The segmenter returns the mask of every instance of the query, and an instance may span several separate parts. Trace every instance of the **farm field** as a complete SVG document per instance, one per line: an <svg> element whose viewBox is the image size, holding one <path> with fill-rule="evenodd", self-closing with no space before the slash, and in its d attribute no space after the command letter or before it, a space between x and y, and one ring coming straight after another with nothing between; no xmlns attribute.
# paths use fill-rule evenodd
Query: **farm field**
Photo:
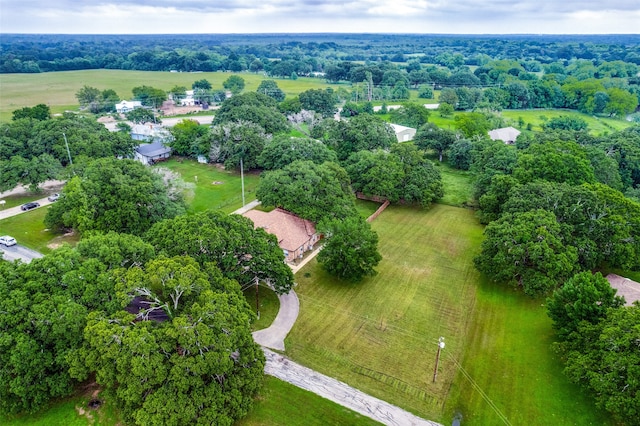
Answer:
<svg viewBox="0 0 640 426"><path fill-rule="evenodd" d="M462 356L469 318L467 314L473 309L478 274L473 267L472 260L482 237L482 229L469 210L435 204L429 211L416 208L391 206L371 224L380 236L379 250L383 256L376 276L357 284L338 282L322 270L315 259L296 275L301 312L297 322L285 343L288 355L302 364L355 386L361 390L432 420L442 420L442 408L455 375L455 365L449 360L441 359L437 383L432 383L438 337L445 336L448 351L457 359Z"/></svg>
<svg viewBox="0 0 640 426"><path fill-rule="evenodd" d="M52 113L61 113L67 110L77 111L79 107L75 94L85 85L97 88L101 90L114 89L121 99L130 99L132 88L143 85L150 86L167 91L177 85L189 88L197 80L206 79L211 83L213 88L222 88L222 83L233 73L217 72L183 73L117 70L84 70L31 74L0 74L0 85L2 89L0 100L0 122L10 122L12 112L26 106L32 106L42 103L50 106ZM238 73L245 81L245 91L255 91L263 79L274 79L287 96L294 96L306 90L330 87L337 88L341 85L330 85L322 79L301 77L296 80L271 78L263 74L245 73Z"/></svg>

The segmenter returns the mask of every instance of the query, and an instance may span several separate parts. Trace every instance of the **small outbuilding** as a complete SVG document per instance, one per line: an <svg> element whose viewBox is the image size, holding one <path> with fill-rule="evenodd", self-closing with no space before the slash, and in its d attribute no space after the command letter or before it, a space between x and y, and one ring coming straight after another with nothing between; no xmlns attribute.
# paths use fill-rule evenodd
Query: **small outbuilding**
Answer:
<svg viewBox="0 0 640 426"><path fill-rule="evenodd" d="M513 144L521 133L521 132L513 127L506 127L492 130L488 132L489 136L492 140L502 140L506 144Z"/></svg>
<svg viewBox="0 0 640 426"><path fill-rule="evenodd" d="M396 135L398 142L405 142L413 140L417 131L416 129L396 124L390 124L394 131Z"/></svg>
<svg viewBox="0 0 640 426"><path fill-rule="evenodd" d="M303 257L305 252L313 250L315 243L319 240L319 236L315 229L315 225L310 221L299 217L288 211L278 208L269 212L265 212L257 210L250 210L242 215L252 220L255 228L263 228L267 232L276 236L279 246L283 250L286 261L290 262Z"/></svg>

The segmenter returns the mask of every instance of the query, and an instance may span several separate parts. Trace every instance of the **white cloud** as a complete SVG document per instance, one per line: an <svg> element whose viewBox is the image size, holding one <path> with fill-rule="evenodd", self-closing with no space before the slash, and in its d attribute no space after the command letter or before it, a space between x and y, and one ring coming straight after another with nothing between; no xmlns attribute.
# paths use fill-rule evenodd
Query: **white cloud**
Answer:
<svg viewBox="0 0 640 426"><path fill-rule="evenodd" d="M6 33L243 33L270 32L343 32L456 33L638 33L640 18L640 3L636 0L563 0L358 0L230 0L222 1L200 0L91 0L82 2L69 0L3 0L0 22L0 31Z"/></svg>

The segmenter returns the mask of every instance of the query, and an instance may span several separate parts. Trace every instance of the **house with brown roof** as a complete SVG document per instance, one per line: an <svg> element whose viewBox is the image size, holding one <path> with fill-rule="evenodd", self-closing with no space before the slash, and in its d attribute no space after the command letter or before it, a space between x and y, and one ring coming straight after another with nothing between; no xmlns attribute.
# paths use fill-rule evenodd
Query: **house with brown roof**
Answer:
<svg viewBox="0 0 640 426"><path fill-rule="evenodd" d="M242 215L252 220L255 228L263 228L269 233L277 237L279 246L281 247L285 255L286 261L290 262L303 257L304 253L313 249L315 243L319 240L319 236L315 229L315 225L310 221L299 217L283 209L278 208L269 212L265 212L257 210L250 210Z"/></svg>
<svg viewBox="0 0 640 426"><path fill-rule="evenodd" d="M623 277L615 274L610 274L606 276L606 278L612 287L617 290L617 295L624 297L625 301L625 306L630 306L636 301L640 300L640 283L634 281L628 278Z"/></svg>

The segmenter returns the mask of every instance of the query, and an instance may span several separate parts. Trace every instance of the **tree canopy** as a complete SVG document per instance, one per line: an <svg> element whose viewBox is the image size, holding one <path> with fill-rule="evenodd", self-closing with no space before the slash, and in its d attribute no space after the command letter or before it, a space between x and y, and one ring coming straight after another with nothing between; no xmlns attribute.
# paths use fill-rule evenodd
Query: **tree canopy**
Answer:
<svg viewBox="0 0 640 426"><path fill-rule="evenodd" d="M320 165L326 161L337 162L337 157L334 151L329 148L321 142L310 138L303 138L291 137L288 135L278 135L266 143L258 159L258 164L263 168L269 170L282 168L291 163L298 160L308 160Z"/></svg>
<svg viewBox="0 0 640 426"><path fill-rule="evenodd" d="M224 163L226 169L240 169L240 160L242 159L245 170L253 169L258 167L259 163L258 159L270 137L260 125L253 122L237 121L217 125L212 127L209 132L210 141L209 157L212 162Z"/></svg>
<svg viewBox="0 0 640 426"><path fill-rule="evenodd" d="M297 215L314 222L318 222L324 219L341 218L347 217L355 212L354 197L351 191L349 179L346 171L334 163L327 162L319 165L309 161L298 160L281 169L265 172L259 183L256 193L257 198L265 205L280 207Z"/></svg>
<svg viewBox="0 0 640 426"><path fill-rule="evenodd" d="M154 223L165 218L173 217L184 212L185 208L181 193L169 194L167 185L160 174L133 160L120 160L113 158L97 159L88 165L81 174L70 179L64 187L64 196L49 209L45 218L45 224L52 228L73 228L82 233L90 230L123 232L140 235L146 231Z"/></svg>
<svg viewBox="0 0 640 426"><path fill-rule="evenodd" d="M375 268L382 258L377 249L378 239L377 233L371 229L370 225L362 217L353 215L343 220L331 220L323 227L322 231L329 238L318 255L318 261L326 271L342 279L348 281L359 281L368 276L372 276L376 274Z"/></svg>
<svg viewBox="0 0 640 426"><path fill-rule="evenodd" d="M171 256L188 255L194 258L203 267L209 262L215 263L221 270L225 277L236 280L244 287L253 284L257 279L270 285L279 294L286 293L293 287L293 276L290 269L284 262L284 256L274 236L261 229L254 229L253 224L250 220L239 215L226 215L219 212L209 211L192 215L180 216L157 223L145 234L145 238L158 252Z"/></svg>
<svg viewBox="0 0 640 426"><path fill-rule="evenodd" d="M227 99L223 102L221 107L216 113L213 123L215 125L238 121L248 121L260 125L267 133L274 134L287 130L288 126L285 117L278 111L276 101L272 98L261 93L252 92L248 92L243 94L233 96Z"/></svg>
<svg viewBox="0 0 640 426"><path fill-rule="evenodd" d="M203 268L189 256L154 259L142 267L135 267L118 272L117 292L124 304L142 300L141 309L132 313L122 310L110 315L100 311L89 313L84 334L84 344L71 355L71 375L82 381L91 373L95 373L95 379L116 402L120 412L127 421L137 424L188 424L205 425L214 424L229 425L247 413L262 382L264 358L261 348L252 340L250 325L252 314L238 287L233 288L213 265ZM167 315L166 319L153 319L152 313L160 309Z"/></svg>

